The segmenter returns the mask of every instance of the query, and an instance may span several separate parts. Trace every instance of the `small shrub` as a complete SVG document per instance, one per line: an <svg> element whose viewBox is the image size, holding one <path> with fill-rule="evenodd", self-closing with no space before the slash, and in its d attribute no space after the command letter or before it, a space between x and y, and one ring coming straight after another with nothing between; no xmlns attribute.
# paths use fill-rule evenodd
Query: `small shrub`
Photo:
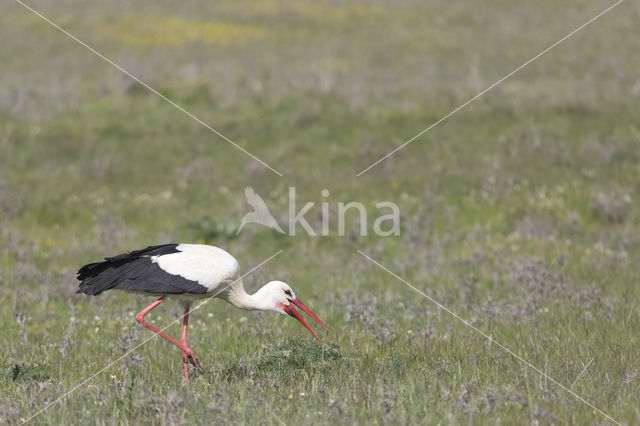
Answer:
<svg viewBox="0 0 640 426"><path fill-rule="evenodd" d="M628 192L625 192L619 189L614 189L607 192L599 192L595 194L592 200L592 208L596 216L603 222L607 224L612 224L621 223L625 221L628 215L631 202L631 198Z"/></svg>
<svg viewBox="0 0 640 426"><path fill-rule="evenodd" d="M259 369L267 369L276 370L292 368L306 368L320 362L334 361L342 357L341 353L337 344L333 343L326 343L314 341L310 342L302 340L287 339L283 342L279 342L274 344L264 346L257 354L256 364Z"/></svg>

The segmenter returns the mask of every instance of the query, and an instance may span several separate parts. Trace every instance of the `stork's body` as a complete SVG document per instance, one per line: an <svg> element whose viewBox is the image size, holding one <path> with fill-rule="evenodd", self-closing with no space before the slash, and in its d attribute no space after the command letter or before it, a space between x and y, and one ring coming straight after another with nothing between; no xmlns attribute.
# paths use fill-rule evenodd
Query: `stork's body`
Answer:
<svg viewBox="0 0 640 426"><path fill-rule="evenodd" d="M246 309L269 310L285 313L296 318L317 338L318 337L298 313L292 305L298 306L323 326L328 329L302 302L298 300L289 285L280 281L271 281L253 294L248 294L245 290L241 279L238 261L225 250L213 246L193 244L167 244L154 246L109 258L101 262L85 265L79 270L77 278L81 281L78 292L96 296L106 290L117 289L160 296L157 300L136 315L136 321L182 349L185 379L189 380L188 363L193 364L195 368L202 371L200 363L187 341L187 332L190 304L198 298L217 297L225 300L238 308ZM178 298L183 301L185 308L180 343L145 321L144 316L163 302L167 296Z"/></svg>

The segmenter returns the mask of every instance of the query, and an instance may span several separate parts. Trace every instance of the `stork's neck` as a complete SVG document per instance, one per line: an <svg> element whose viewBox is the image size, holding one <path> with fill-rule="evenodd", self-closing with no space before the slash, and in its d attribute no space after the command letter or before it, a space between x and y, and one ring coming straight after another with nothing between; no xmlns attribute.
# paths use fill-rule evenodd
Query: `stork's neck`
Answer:
<svg viewBox="0 0 640 426"><path fill-rule="evenodd" d="M243 309L254 310L271 310L274 308L264 296L262 292L263 288L260 289L253 294L247 293L241 280L240 280L219 296L236 307Z"/></svg>

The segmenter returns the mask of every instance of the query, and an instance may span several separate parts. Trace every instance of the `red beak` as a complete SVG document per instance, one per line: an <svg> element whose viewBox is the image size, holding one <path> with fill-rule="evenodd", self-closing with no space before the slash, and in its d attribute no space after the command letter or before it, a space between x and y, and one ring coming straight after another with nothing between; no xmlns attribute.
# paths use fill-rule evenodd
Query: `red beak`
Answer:
<svg viewBox="0 0 640 426"><path fill-rule="evenodd" d="M317 335L311 328L304 319L292 305L294 304L301 309L310 316L328 331L330 331L326 325L305 305L298 299L288 299L293 304L287 305L284 306L284 311L289 315L299 320L312 334L317 340L321 341Z"/></svg>

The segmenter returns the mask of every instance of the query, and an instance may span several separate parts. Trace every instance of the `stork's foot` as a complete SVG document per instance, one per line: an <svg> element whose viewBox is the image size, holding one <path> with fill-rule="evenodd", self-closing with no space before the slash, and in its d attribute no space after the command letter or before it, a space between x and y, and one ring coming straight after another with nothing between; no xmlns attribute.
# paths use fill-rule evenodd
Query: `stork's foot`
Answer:
<svg viewBox="0 0 640 426"><path fill-rule="evenodd" d="M203 370L199 361L193 350L187 347L187 351L183 351L183 361L186 365L186 363L190 363L198 372L203 373Z"/></svg>

